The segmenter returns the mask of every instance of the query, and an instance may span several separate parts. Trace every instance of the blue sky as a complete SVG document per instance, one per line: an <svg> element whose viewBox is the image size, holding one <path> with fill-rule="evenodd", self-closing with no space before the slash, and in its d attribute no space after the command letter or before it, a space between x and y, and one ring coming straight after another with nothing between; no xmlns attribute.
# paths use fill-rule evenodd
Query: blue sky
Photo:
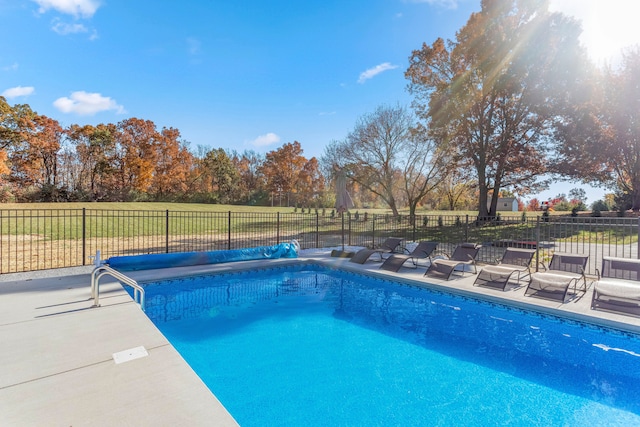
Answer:
<svg viewBox="0 0 640 427"><path fill-rule="evenodd" d="M176 127L195 150L197 146L267 152L295 139L301 143L305 157L321 156L327 142L344 138L360 117L382 104L410 104L404 76L411 51L440 37L453 38L472 12L480 10L480 0L327 0L323 1L239 0L164 2L141 0L0 0L0 93L10 104L27 103L37 112L58 120L62 125L115 123L130 117L152 120L159 127ZM638 15L635 0L553 0L552 8L582 18L587 35L584 39L595 59L610 58L623 45L640 38L634 22L621 20ZM602 44L604 35L616 38Z"/></svg>

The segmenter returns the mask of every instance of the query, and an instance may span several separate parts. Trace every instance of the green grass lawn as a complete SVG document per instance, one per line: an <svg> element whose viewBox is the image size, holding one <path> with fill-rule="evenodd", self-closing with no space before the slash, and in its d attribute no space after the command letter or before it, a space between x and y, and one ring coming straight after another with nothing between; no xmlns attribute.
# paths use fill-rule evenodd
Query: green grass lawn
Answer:
<svg viewBox="0 0 640 427"><path fill-rule="evenodd" d="M522 212L501 212L502 221L476 224L477 211L419 211L417 220L412 222L407 210L400 211L401 217L393 217L389 209L353 209L348 222L328 208L302 212L301 208L175 203L157 203L147 202L105 203L53 203L5 204L0 207L0 273L86 264L86 255L100 249L107 256L130 253L155 253L165 251L195 251L254 246L297 239L309 248L338 244L345 234L349 245L366 246L390 236L402 237L410 241L431 240L452 245L464 241L483 243L500 241L515 242L574 242L581 248L587 243L606 245L634 244L638 238L638 224L636 218L628 218L621 222L619 218L597 219L588 217L572 218L564 213L553 212L554 220L547 222L537 220L541 212L526 212L527 221L522 222ZM555 222L555 214L567 216Z"/></svg>
<svg viewBox="0 0 640 427"><path fill-rule="evenodd" d="M67 203L5 203L0 206L0 210L7 209L18 210L27 209L42 210L65 209L125 210L165 211L206 212L248 212L273 213L277 212L286 213L294 213L295 207L283 207L210 204L159 202L69 202ZM420 215L454 215L476 217L479 211L439 211L419 209L415 214ZM362 214L366 212L370 214L391 214L391 210L384 208L354 208L349 212L353 215L357 213ZM522 216L522 212L501 212L502 217ZM540 216L543 212L537 211L528 211L526 216ZM318 209L320 213L324 209L327 216L334 208L328 207ZM409 215L409 209L400 209L400 214ZM552 212L552 215L568 214L570 212ZM301 213L301 208L297 208L297 212Z"/></svg>

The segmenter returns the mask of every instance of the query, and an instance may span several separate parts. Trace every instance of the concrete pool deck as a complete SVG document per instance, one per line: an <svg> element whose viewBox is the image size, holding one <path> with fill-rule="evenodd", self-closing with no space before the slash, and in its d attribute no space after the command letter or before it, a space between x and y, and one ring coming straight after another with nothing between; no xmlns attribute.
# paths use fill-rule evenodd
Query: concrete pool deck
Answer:
<svg viewBox="0 0 640 427"><path fill-rule="evenodd" d="M23 426L49 425L70 426L104 426L121 425L144 426L171 425L209 426L233 426L238 424L116 281L107 275L100 282L100 307L92 309L93 301L90 297L90 276L92 266L78 268L0 275L0 340L2 347L0 354L0 425ZM541 311L640 333L640 318L590 309L592 285L584 296L563 304L524 296L524 286L512 287L505 291L473 287L474 274L445 281L428 279L431 287ZM251 261L212 265L131 272L129 276L140 281L166 277L196 274L302 261L311 261L356 271L366 271L379 277L393 277L412 283L425 284L424 267L416 269L402 268L399 273L380 271L378 262L369 262L363 265L349 263L347 258L330 258L330 251L303 251L299 260L288 259ZM143 347L149 355L121 363L115 363L114 354L134 355L138 347Z"/></svg>

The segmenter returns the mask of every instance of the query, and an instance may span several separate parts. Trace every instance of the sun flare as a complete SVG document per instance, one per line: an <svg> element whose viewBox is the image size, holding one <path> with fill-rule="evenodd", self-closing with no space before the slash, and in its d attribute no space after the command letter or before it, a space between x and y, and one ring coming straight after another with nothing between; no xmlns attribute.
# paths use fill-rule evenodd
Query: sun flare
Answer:
<svg viewBox="0 0 640 427"><path fill-rule="evenodd" d="M620 60L622 50L635 45L640 45L640 27L637 22L640 11L640 1L634 0L550 0L550 11L558 11L576 18L582 22L583 32L581 36L581 41L586 48L592 60L599 64L606 62L612 64Z"/></svg>

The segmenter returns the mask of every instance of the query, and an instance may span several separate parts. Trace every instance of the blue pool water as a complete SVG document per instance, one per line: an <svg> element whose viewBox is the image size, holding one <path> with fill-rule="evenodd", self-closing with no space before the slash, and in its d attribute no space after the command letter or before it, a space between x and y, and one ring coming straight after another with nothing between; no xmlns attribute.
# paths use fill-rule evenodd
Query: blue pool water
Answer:
<svg viewBox="0 0 640 427"><path fill-rule="evenodd" d="M640 425L640 340L637 336L467 298L311 265L177 279L146 284L147 314L242 426L329 426L506 425L625 426Z"/></svg>

